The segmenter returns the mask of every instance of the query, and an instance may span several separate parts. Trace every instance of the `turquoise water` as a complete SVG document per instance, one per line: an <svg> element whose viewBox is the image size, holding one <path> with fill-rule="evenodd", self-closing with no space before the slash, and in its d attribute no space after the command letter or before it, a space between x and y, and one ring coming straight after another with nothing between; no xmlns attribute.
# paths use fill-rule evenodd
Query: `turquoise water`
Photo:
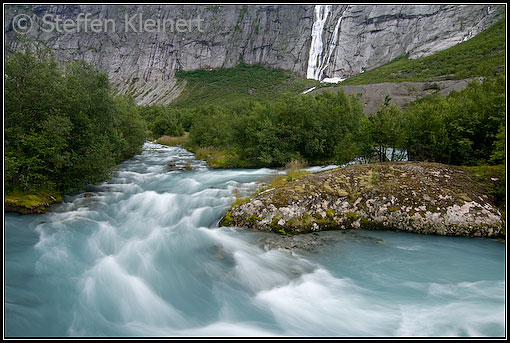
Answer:
<svg viewBox="0 0 510 343"><path fill-rule="evenodd" d="M109 182L91 188L87 197L83 193L68 197L50 213L42 215L5 214L5 331L7 337L24 336L365 336L505 336L505 245L495 240L452 237L439 237L396 232L368 231L327 232L333 242L319 251L299 252L283 249L266 251L260 241L267 233L230 228L219 228L217 223L238 192L247 196L257 188L257 184L276 172L269 169L249 170L210 170L190 153L180 148L147 143L142 154L121 164L117 176ZM171 171L166 163L193 164L194 171Z"/></svg>

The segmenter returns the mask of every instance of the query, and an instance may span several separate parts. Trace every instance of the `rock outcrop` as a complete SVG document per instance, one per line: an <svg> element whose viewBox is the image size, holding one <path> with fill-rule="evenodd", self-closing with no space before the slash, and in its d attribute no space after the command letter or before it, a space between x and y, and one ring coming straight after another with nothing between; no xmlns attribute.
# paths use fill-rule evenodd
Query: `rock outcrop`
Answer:
<svg viewBox="0 0 510 343"><path fill-rule="evenodd" d="M169 104L180 94L186 85L175 78L175 71L232 67L242 62L249 64L259 64L292 72L301 77L306 77L310 61L312 41L320 47L314 63L321 67L317 78L334 77L345 78L376 67L408 53L411 58L423 56L454 45L477 34L504 16L505 5L361 5L330 5L322 25L312 38L312 28L317 20L316 7L312 5L10 5L5 7L4 34L7 49L20 49L19 38L48 46L59 61L84 59L107 73L114 88L121 93L133 94L138 104ZM154 29L152 23L171 22L176 23L180 18L190 23L189 30ZM27 19L33 24L29 32L20 35L16 20ZM81 30L63 30L63 22L77 23L81 13ZM48 30L50 22L56 23L60 19L60 29ZM92 19L101 25L93 32L91 24ZM87 30L83 18L90 13Z"/></svg>
<svg viewBox="0 0 510 343"><path fill-rule="evenodd" d="M391 98L391 103L395 104L402 108L406 105L426 95L436 93L443 97L447 97L451 91L460 91L467 87L475 79L467 79L463 80L453 80L439 81L417 82L385 83L362 85L350 85L334 87L325 87L314 90L308 93L314 94L326 91L338 92L341 88L347 94L352 94L361 95L360 99L366 114L370 114L375 113L384 102L388 94ZM480 78L478 81L482 81Z"/></svg>
<svg viewBox="0 0 510 343"><path fill-rule="evenodd" d="M501 211L493 204L491 196L485 186L475 179L476 177L460 168L435 163L399 162L388 162L376 164L352 165L305 176L276 188L263 191L246 202L235 206L229 210L221 221L220 225L244 227L260 230L284 233L304 233L332 229L382 229L406 231L418 233L458 236L493 237L504 236L505 224Z"/></svg>
<svg viewBox="0 0 510 343"><path fill-rule="evenodd" d="M50 194L31 194L27 195L5 195L4 200L4 212L17 212L23 214L41 214L46 212L50 206L54 204L59 203L63 200L61 195L57 194L52 195Z"/></svg>

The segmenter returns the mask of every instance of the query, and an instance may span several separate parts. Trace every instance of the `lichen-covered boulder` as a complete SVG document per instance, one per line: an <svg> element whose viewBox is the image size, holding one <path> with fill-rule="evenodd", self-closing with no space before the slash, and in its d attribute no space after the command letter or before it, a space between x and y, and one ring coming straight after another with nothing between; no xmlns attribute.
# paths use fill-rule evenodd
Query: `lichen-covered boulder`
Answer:
<svg viewBox="0 0 510 343"><path fill-rule="evenodd" d="M254 196L248 201L232 207L221 220L221 225L253 228L253 229L286 233L303 233L331 229L344 229L353 228L398 230L429 234L482 237L504 237L505 223L501 210L494 205L494 200L485 186L472 174L465 171L461 168L434 163L416 162L392 162L375 164L353 165L308 175L278 187L264 191Z"/></svg>

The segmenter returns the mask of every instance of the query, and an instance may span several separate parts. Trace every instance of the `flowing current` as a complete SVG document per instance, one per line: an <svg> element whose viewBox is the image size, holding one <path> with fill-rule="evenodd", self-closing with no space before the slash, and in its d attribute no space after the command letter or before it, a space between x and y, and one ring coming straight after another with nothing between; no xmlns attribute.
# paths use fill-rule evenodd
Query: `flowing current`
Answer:
<svg viewBox="0 0 510 343"><path fill-rule="evenodd" d="M79 194L65 197L65 201L45 215L5 215L5 333L7 337L30 336L342 336L505 336L505 245L495 240L452 237L442 237L382 231L335 231L319 233L327 242L316 249L268 248L266 237L278 239L279 235L234 228L218 227L218 221L235 199L235 194L248 195L276 171L268 169L250 170L210 170L185 149L146 143L143 153L121 164L115 178ZM193 166L193 170L172 170L168 165Z"/></svg>

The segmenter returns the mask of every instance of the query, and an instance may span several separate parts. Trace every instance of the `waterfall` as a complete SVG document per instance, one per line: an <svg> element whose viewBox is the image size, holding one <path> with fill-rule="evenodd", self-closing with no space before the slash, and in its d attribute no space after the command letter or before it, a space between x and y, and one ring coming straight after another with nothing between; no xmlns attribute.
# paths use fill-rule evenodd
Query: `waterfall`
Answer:
<svg viewBox="0 0 510 343"><path fill-rule="evenodd" d="M329 64L331 56L333 52L337 45L338 37L342 20L345 13L349 7L348 5L341 14L335 27L334 33L328 47L327 58L325 63L322 63L322 65L319 69L319 81L322 76L324 71Z"/></svg>
<svg viewBox="0 0 510 343"><path fill-rule="evenodd" d="M312 38L309 55L307 73L307 78L315 79L318 80L320 76L319 73L323 47L322 38L322 34L323 30L327 17L331 10L331 5L315 5L315 21L312 27L312 31L311 36Z"/></svg>
<svg viewBox="0 0 510 343"><path fill-rule="evenodd" d="M346 7L340 16L335 27L331 40L326 46L326 52L323 57L323 48L322 35L327 17L331 10L331 5L315 5L315 21L312 27L312 39L309 56L307 74L307 78L312 78L317 80L321 80L322 76L330 61L333 52L336 47L343 17L349 6Z"/></svg>

